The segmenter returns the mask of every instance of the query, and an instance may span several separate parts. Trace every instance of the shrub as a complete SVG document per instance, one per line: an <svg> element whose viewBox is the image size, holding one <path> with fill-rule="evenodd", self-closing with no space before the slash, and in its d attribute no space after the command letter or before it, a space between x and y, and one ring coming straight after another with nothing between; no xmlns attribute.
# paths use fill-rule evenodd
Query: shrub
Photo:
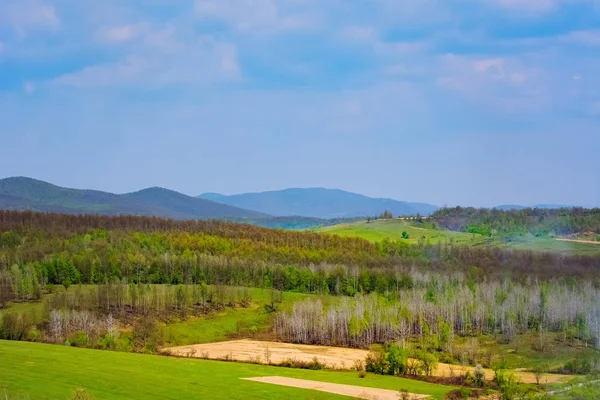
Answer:
<svg viewBox="0 0 600 400"><path fill-rule="evenodd" d="M385 351L381 348L370 351L365 360L365 367L366 371L378 374L384 374L388 371L389 367Z"/></svg>
<svg viewBox="0 0 600 400"><path fill-rule="evenodd" d="M420 351L417 355L418 360L421 362L423 373L427 376L431 376L436 368L438 364L437 357L433 354L426 351Z"/></svg>
<svg viewBox="0 0 600 400"><path fill-rule="evenodd" d="M401 389L398 396L399 398L399 400L410 400L410 394L407 389Z"/></svg>
<svg viewBox="0 0 600 400"><path fill-rule="evenodd" d="M86 332L79 330L69 339L71 346L78 347L86 347L89 341L89 338Z"/></svg>
<svg viewBox="0 0 600 400"><path fill-rule="evenodd" d="M365 378L367 374L364 370L359 370L358 375L359 378Z"/></svg>
<svg viewBox="0 0 600 400"><path fill-rule="evenodd" d="M41 333L36 327L32 327L27 333L27 339L28 341L37 342L41 341L42 337Z"/></svg>
<svg viewBox="0 0 600 400"><path fill-rule="evenodd" d="M354 360L354 369L357 371L364 371L364 365L363 361L359 359L360 360Z"/></svg>
<svg viewBox="0 0 600 400"><path fill-rule="evenodd" d="M30 324L25 315L21 314L17 314L9 312L9 313L4 314L0 320L0 339L15 340L21 340L25 339Z"/></svg>
<svg viewBox="0 0 600 400"><path fill-rule="evenodd" d="M484 387L485 385L485 373L483 367L479 364L475 367L473 377L473 382L476 386L480 387Z"/></svg>
<svg viewBox="0 0 600 400"><path fill-rule="evenodd" d="M408 358L405 350L396 345L392 345L389 349L387 353L387 362L388 374L392 375L407 374L407 364Z"/></svg>

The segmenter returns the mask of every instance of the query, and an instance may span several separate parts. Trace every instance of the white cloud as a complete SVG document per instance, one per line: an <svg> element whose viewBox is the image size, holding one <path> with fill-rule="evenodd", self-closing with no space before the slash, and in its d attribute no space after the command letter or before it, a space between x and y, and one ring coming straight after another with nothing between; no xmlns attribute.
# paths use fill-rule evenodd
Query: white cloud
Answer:
<svg viewBox="0 0 600 400"><path fill-rule="evenodd" d="M559 37L559 40L565 43L573 43L586 45L591 46L600 46L600 30L581 30L579 31L574 31L567 34Z"/></svg>
<svg viewBox="0 0 600 400"><path fill-rule="evenodd" d="M60 20L53 5L44 2L39 0L3 0L0 4L0 26L4 25L13 28L20 36L25 36L29 30L42 29L52 29L60 27Z"/></svg>
<svg viewBox="0 0 600 400"><path fill-rule="evenodd" d="M285 30L305 28L314 25L313 14L304 6L309 3L292 0L285 1L265 0L195 0L195 11L198 18L203 19L216 19L225 21L241 31L250 31L266 33Z"/></svg>
<svg viewBox="0 0 600 400"><path fill-rule="evenodd" d="M217 41L208 36L199 38L195 43L186 46L177 52L165 53L156 52L153 47L144 48L139 52L128 56L124 61L90 66L76 72L65 74L53 80L54 84L78 88L86 88L117 86L134 86L161 87L166 85L187 84L194 84L209 85L215 83L240 79L241 73L237 58L237 50L234 45Z"/></svg>
<svg viewBox="0 0 600 400"><path fill-rule="evenodd" d="M23 83L23 91L24 91L26 95L30 95L34 93L35 91L35 87L32 82L27 81Z"/></svg>
<svg viewBox="0 0 600 400"><path fill-rule="evenodd" d="M121 25L123 26L118 26L103 28L97 31L96 35L101 41L110 42L126 42L132 40L139 32L139 28L133 25Z"/></svg>

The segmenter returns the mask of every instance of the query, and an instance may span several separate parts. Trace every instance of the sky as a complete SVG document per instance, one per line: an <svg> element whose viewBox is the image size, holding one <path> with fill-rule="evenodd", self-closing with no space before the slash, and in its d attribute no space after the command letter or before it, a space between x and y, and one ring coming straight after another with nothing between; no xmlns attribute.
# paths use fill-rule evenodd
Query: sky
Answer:
<svg viewBox="0 0 600 400"><path fill-rule="evenodd" d="M297 187L339 188L373 196L427 202L438 205L565 204L600 207L600 0L87 0L0 0L0 177L27 176L65 186L123 193L157 185L193 195L211 191L229 194Z"/></svg>

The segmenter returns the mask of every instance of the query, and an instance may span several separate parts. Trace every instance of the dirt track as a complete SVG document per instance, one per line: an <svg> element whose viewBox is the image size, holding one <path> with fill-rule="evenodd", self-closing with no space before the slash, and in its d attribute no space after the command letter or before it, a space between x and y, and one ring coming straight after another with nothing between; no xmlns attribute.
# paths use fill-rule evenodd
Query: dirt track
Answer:
<svg viewBox="0 0 600 400"><path fill-rule="evenodd" d="M385 400L398 400L399 396L399 392L391 390L357 386L322 382L307 380L274 376L269 377L243 378L241 379L252 381L272 384L320 391L330 393L343 395L355 398ZM426 395L410 394L410 399L414 400L430 397Z"/></svg>
<svg viewBox="0 0 600 400"><path fill-rule="evenodd" d="M562 238L558 238L557 241L570 242L580 243L591 244L595 244L600 245L600 242L598 241L586 240L568 239Z"/></svg>
<svg viewBox="0 0 600 400"><path fill-rule="evenodd" d="M319 361L326 364L328 368L337 369L352 369L356 360L364 361L368 353L366 350L332 347L246 340L231 341L176 347L164 349L168 353L179 356L186 356L199 358L220 359L230 358L231 360L278 364L288 359L293 359L306 362L311 361L316 357ZM433 375L438 376L455 376L462 375L469 371L472 375L474 367L469 367L439 363ZM544 374L541 381L545 383L551 383L568 380L569 376L553 374ZM532 372L515 371L515 376L526 383L536 383L535 376ZM494 372L489 369L484 369L487 380L494 378Z"/></svg>

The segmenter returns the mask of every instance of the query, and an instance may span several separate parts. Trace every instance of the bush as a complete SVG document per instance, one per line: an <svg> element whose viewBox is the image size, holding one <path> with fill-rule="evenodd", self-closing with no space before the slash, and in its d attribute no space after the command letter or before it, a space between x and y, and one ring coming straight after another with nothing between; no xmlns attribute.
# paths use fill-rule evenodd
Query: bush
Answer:
<svg viewBox="0 0 600 400"><path fill-rule="evenodd" d="M483 367L479 364L475 367L473 377L473 382L476 386L480 387L484 387L486 382L485 377L485 373Z"/></svg>
<svg viewBox="0 0 600 400"><path fill-rule="evenodd" d="M27 332L29 328L30 324L27 318L24 314L17 314L9 312L1 316L0 323L0 339L15 340L22 340L26 338Z"/></svg>
<svg viewBox="0 0 600 400"><path fill-rule="evenodd" d="M71 346L78 347L85 347L88 345L89 339L87 333L81 330L78 330L74 335L70 337L69 341Z"/></svg>
<svg viewBox="0 0 600 400"><path fill-rule="evenodd" d="M438 364L437 357L433 354L426 351L420 351L417 355L418 360L421 362L422 372L427 376L431 376L436 368Z"/></svg>
<svg viewBox="0 0 600 400"><path fill-rule="evenodd" d="M361 370L358 373L358 377L361 378L365 378L367 374L365 371Z"/></svg>
<svg viewBox="0 0 600 400"><path fill-rule="evenodd" d="M35 327L32 327L27 333L27 339L28 341L37 342L41 341L42 337L42 335L40 331Z"/></svg>
<svg viewBox="0 0 600 400"><path fill-rule="evenodd" d="M382 347L377 349L370 351L365 360L365 367L366 371L378 374L384 374L388 372L389 366L386 354Z"/></svg>
<svg viewBox="0 0 600 400"><path fill-rule="evenodd" d="M389 349L386 356L387 362L388 374L392 375L407 374L407 365L408 357L405 350L396 345L392 345Z"/></svg>

